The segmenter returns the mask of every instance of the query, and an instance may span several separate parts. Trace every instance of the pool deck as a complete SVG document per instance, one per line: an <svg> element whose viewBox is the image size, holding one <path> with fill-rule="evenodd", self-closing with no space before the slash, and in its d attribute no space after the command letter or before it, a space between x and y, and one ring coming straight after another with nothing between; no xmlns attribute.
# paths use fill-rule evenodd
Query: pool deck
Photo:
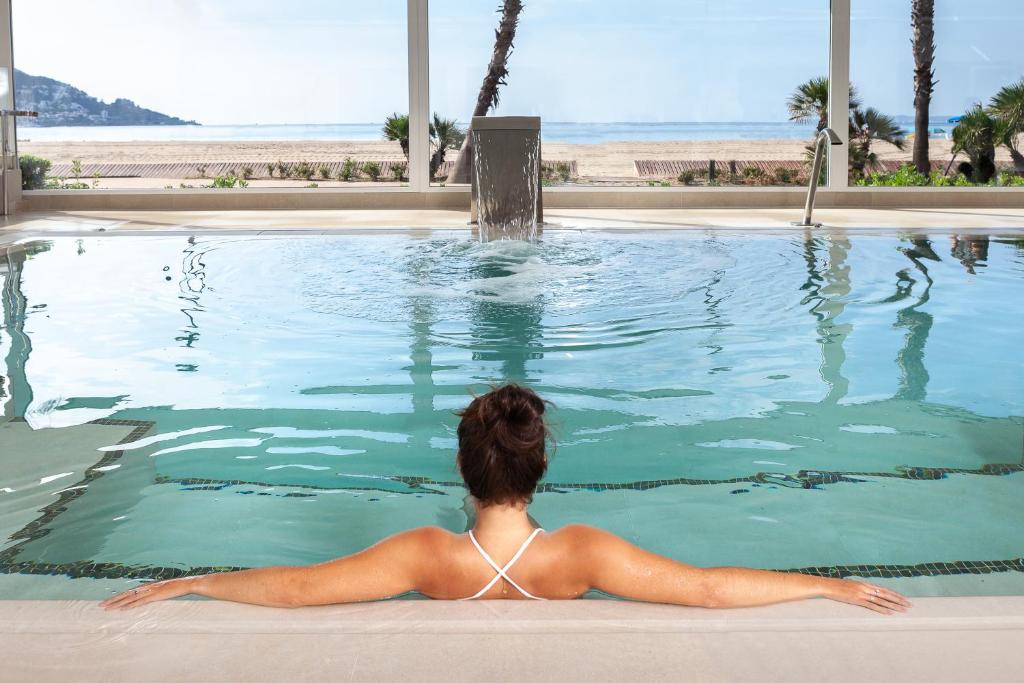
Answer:
<svg viewBox="0 0 1024 683"><path fill-rule="evenodd" d="M0 220L0 242L34 236L101 233L127 234L161 232L275 232L279 231L312 233L377 231L383 229L420 230L470 230L467 212L440 210L313 210L305 211L130 211L72 211L24 213ZM740 230L747 232L804 230L790 225L790 221L799 219L800 212L789 209L647 209L551 209L546 212L547 229L655 230L674 229L706 229ZM1024 227L1024 210L1006 209L822 209L815 214L815 220L823 222L826 230L839 229L845 232L870 232L874 230L988 232Z"/></svg>
<svg viewBox="0 0 1024 683"><path fill-rule="evenodd" d="M0 601L0 644L6 655L0 663L3 680L49 681L194 680L200 671L202 678L229 680L400 680L415 674L416 680L655 680L860 681L1017 681L1024 663L1024 597L1000 598L924 598L907 614L887 617L836 603L813 601L752 609L720 611L597 600L546 603L393 601L384 603L285 610L203 601L173 601L122 613L104 613L93 601Z"/></svg>
<svg viewBox="0 0 1024 683"><path fill-rule="evenodd" d="M0 681L254 680L387 680L412 678L428 681L607 680L908 681L1017 681L1024 666L1024 596L1002 597L919 598L908 614L886 617L857 608L820 600L753 609L717 611L601 600L544 603L508 602L447 603L416 600L293 610L279 610L197 600L162 603L126 613L105 613L91 601L0 601ZM251 232L347 233L382 230L469 230L465 211L355 211L54 212L21 214L0 221L0 244L59 235ZM559 210L546 212L553 228L614 230L717 229L750 232L802 231L789 225L799 212L788 210ZM815 215L829 230L869 234L875 231L988 233L1024 230L1024 210L990 209L936 210L822 210ZM29 596L34 582L57 578L8 576L23 583Z"/></svg>

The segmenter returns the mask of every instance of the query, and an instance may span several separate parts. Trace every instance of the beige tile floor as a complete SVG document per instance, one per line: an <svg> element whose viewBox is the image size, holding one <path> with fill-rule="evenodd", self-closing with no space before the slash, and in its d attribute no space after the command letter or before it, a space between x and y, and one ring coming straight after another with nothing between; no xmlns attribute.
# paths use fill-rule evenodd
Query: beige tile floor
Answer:
<svg viewBox="0 0 1024 683"><path fill-rule="evenodd" d="M754 609L719 611L592 600L563 603L486 602L466 604L414 601L285 610L200 601L180 601L148 606L134 612L107 614L90 602L0 602L0 672L4 680L324 680L390 680L463 681L592 680L923 681L1018 681L1024 662L1024 597L920 599L912 613L888 618L844 605L817 601Z"/></svg>
<svg viewBox="0 0 1024 683"><path fill-rule="evenodd" d="M883 617L843 605L817 601L746 610L716 611L591 600L568 603L485 603L463 604L408 601L284 611L201 601L164 602L133 613L110 615L86 601L0 601L0 681L274 680L562 680L953 681L1020 681L1024 664L1024 597L1018 597L924 598L906 615ZM58 212L20 214L0 222L0 243L53 235L174 231L358 231L384 228L466 230L467 213L455 211L374 211ZM793 210L561 210L549 210L546 219L560 228L644 230L675 228L762 230L790 229ZM828 228L859 232L880 229L975 232L1024 228L1023 210L825 210L815 214ZM54 581L54 577L10 576L10 582Z"/></svg>
<svg viewBox="0 0 1024 683"><path fill-rule="evenodd" d="M319 211L161 211L139 212L70 211L20 214L0 220L0 240L43 234L77 234L101 231L126 233L146 231L210 231L231 230L254 231L280 230L325 231L394 228L470 230L467 212L439 210L323 210ZM608 209L552 209L545 214L549 229L614 229L653 230L679 228L713 228L755 230L800 229L789 226L791 221L799 218L799 211L779 209L659 209L636 210ZM1024 228L1024 210L1001 209L895 210L855 209L822 209L814 216L828 228L851 230L891 229L910 230L951 229L969 231Z"/></svg>

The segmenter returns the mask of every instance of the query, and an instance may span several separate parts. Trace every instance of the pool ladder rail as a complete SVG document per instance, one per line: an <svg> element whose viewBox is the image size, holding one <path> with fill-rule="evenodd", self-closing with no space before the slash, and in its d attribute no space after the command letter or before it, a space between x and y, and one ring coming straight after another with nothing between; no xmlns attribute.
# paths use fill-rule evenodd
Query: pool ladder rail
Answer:
<svg viewBox="0 0 1024 683"><path fill-rule="evenodd" d="M819 132L814 142L814 157L809 181L808 190L802 222L791 222L794 227L811 227L815 228L822 227L822 223L813 223L812 216L817 188L824 156L823 154L826 142L833 146L841 146L843 142L833 129L826 127Z"/></svg>

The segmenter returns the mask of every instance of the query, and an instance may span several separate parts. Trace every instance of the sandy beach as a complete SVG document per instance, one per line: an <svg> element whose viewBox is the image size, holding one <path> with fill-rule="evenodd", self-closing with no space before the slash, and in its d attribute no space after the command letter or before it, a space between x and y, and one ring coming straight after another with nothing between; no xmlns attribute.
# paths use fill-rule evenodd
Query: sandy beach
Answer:
<svg viewBox="0 0 1024 683"><path fill-rule="evenodd" d="M387 141L314 141L246 142L35 142L23 140L19 142L19 153L36 155L50 160L56 165L79 160L86 167L91 164L179 164L200 165L222 163L251 165L257 176L265 175L266 163L306 161L313 164L344 161L347 157L359 161L404 161L399 144ZM634 160L799 160L804 158L806 142L800 139L761 140L624 141L595 144L546 143L542 152L546 160L576 160L581 181L638 180ZM102 178L100 187L159 187L196 175L181 173L165 178ZM910 160L910 144L904 151L880 142L874 149L881 160ZM949 161L952 141L934 139L930 141L932 160ZM257 183L290 184L300 181L266 180ZM1001 161L1009 161L1006 149L1000 149L998 156Z"/></svg>

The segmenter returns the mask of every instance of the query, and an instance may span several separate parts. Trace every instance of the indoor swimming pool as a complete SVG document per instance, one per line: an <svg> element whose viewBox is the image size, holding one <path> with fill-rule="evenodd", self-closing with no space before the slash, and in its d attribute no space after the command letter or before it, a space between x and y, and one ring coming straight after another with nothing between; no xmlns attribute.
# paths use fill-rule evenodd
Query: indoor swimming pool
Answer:
<svg viewBox="0 0 1024 683"><path fill-rule="evenodd" d="M536 243L472 241L466 232L410 231L320 235L190 234L54 236L0 247L3 317L0 348L0 599L102 598L137 581L236 567L317 562L360 549L392 533L423 524L464 532L473 513L454 466L456 411L492 384L513 381L530 385L555 405L550 414L558 445L530 513L545 529L579 521L605 528L654 551L697 565L736 565L888 580L910 595L1024 594L1024 234L921 231L747 233L724 230L637 232L555 230Z"/></svg>

